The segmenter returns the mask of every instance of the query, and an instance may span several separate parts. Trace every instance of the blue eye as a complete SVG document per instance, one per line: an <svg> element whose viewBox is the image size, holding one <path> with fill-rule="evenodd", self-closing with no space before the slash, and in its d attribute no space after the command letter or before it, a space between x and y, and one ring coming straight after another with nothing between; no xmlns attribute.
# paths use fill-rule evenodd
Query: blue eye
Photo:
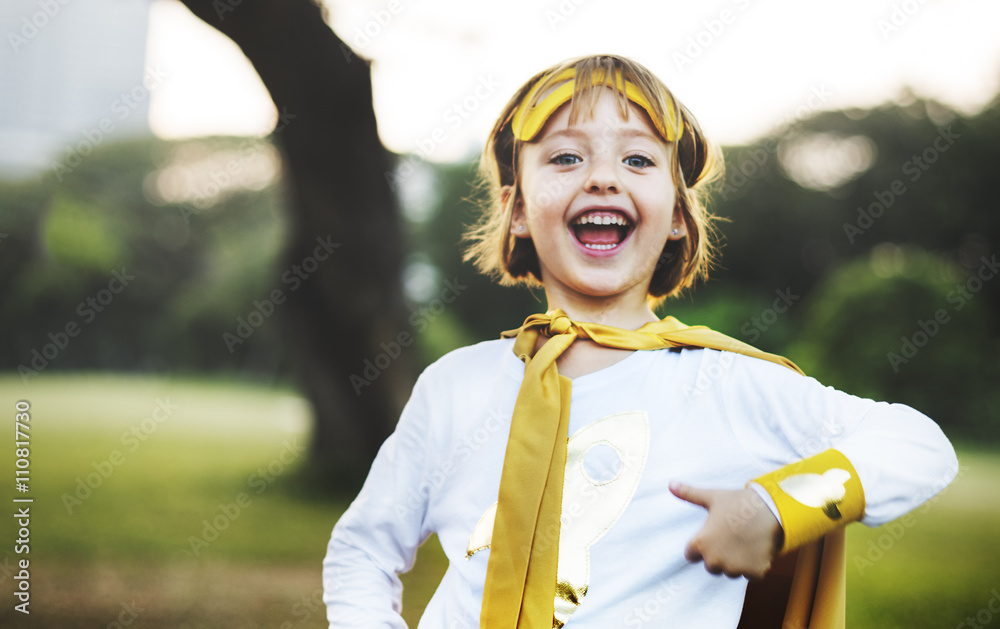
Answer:
<svg viewBox="0 0 1000 629"><path fill-rule="evenodd" d="M551 163L562 166L573 165L582 161L580 157L571 153L562 153L552 158Z"/></svg>
<svg viewBox="0 0 1000 629"><path fill-rule="evenodd" d="M637 155L630 155L624 158L623 163L630 167L637 168L643 168L655 165L652 160L642 155L635 154Z"/></svg>

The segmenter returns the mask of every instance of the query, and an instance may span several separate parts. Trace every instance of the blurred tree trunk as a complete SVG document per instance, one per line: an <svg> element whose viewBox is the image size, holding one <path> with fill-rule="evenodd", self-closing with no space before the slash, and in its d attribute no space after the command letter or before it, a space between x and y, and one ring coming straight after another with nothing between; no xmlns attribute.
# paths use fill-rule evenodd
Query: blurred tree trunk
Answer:
<svg viewBox="0 0 1000 629"><path fill-rule="evenodd" d="M380 445L393 428L413 380L412 349L400 352L384 370L374 366L365 373L365 360L373 361L395 342L400 333L409 330L400 277L404 245L398 208L386 175L392 164L377 135L368 63L354 55L326 24L322 9L311 0L181 0L197 16L233 40L253 64L280 113L274 137L284 156L292 219L292 240L282 272L290 270L301 278L301 284L280 284L288 299L283 314L288 327L289 354L316 412L310 464L319 484L331 489L356 490ZM330 249L329 259L314 265L307 258L321 259Z"/></svg>

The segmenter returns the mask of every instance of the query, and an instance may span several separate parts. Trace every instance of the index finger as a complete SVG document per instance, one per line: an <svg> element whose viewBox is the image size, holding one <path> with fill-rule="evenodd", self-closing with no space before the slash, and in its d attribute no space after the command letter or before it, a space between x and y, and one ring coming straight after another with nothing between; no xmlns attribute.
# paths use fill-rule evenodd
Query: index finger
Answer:
<svg viewBox="0 0 1000 629"><path fill-rule="evenodd" d="M705 508L709 508L711 490L699 489L673 480L669 485L670 491L677 497L691 503Z"/></svg>

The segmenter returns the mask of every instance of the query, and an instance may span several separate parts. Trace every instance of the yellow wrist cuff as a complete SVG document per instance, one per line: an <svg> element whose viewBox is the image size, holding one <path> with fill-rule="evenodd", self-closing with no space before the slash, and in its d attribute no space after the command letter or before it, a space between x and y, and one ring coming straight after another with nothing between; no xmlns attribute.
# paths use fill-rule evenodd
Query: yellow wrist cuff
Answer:
<svg viewBox="0 0 1000 629"><path fill-rule="evenodd" d="M755 479L768 493L774 501L780 515L784 536L784 542L781 552L788 552L808 543L819 539L828 533L863 518L865 506L864 491L855 469L846 456L834 449L829 449L814 456L786 466Z"/></svg>

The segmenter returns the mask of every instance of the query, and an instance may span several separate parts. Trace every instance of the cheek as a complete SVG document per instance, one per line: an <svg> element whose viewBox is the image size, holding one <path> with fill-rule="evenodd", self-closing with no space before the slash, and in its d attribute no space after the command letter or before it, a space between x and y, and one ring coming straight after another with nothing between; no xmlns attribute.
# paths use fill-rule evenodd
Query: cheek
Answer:
<svg viewBox="0 0 1000 629"><path fill-rule="evenodd" d="M546 211L547 207L551 202L551 197L540 187L531 181L526 181L522 188L522 195L524 212L529 221L534 222Z"/></svg>
<svg viewBox="0 0 1000 629"><path fill-rule="evenodd" d="M576 193L583 185L582 173L552 173L536 175L525 173L522 184L522 194L528 206L532 206L536 210L547 211L555 209L562 210L571 202Z"/></svg>
<svg viewBox="0 0 1000 629"><path fill-rule="evenodd" d="M541 190L534 193L530 198L526 199L525 210L526 217L529 223L536 225L553 224L557 222L561 223L562 217L562 213L565 208L565 204L560 204L559 200L545 190Z"/></svg>
<svg viewBox="0 0 1000 629"><path fill-rule="evenodd" d="M680 213L677 209L676 194L675 190L671 186L666 194L660 194L657 204L661 209L659 213L659 217L663 224L670 226Z"/></svg>

